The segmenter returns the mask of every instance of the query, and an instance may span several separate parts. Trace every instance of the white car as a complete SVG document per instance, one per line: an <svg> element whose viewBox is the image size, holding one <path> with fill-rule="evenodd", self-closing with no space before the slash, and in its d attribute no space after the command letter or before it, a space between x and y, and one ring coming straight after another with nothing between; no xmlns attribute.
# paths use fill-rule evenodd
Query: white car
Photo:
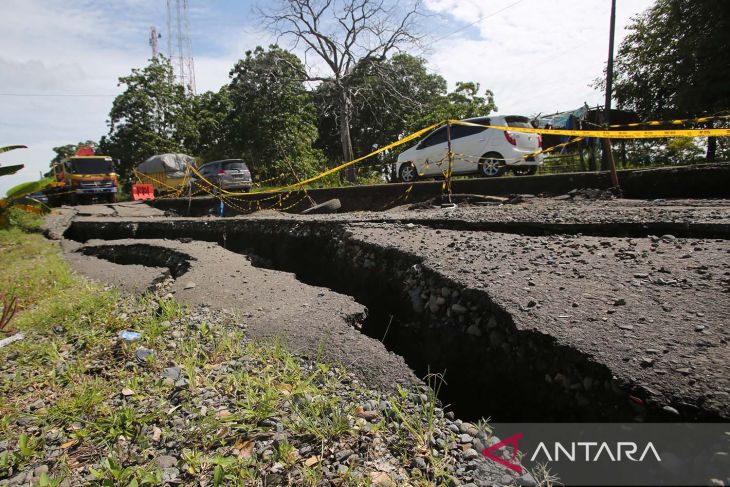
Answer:
<svg viewBox="0 0 730 487"><path fill-rule="evenodd" d="M451 140L454 157L452 174L457 175L476 173L482 176L491 177L500 176L508 169L519 175L531 175L536 173L537 167L543 163L543 156L535 153L541 150L542 140L539 134L489 129L482 127L451 124ZM411 147L399 155L396 168L396 172L401 182L412 182L421 177L428 178L444 176L448 169L447 125L443 125L433 131L415 146ZM523 116L495 116L470 118L462 121L486 125L532 128L529 119Z"/></svg>

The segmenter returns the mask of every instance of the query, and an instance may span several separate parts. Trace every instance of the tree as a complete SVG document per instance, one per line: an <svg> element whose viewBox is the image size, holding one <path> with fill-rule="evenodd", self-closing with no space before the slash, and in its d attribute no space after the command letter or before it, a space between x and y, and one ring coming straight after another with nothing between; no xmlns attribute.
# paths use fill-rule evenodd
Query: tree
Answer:
<svg viewBox="0 0 730 487"><path fill-rule="evenodd" d="M319 172L323 166L323 154L312 147L318 136L316 121L316 110L311 93L307 91L302 80L305 75L304 66L297 56L272 44L267 51L258 46L254 51L246 51L246 57L238 62L230 73L231 81L226 89L231 111L225 122L228 128L227 139L231 152L246 160L257 179L261 180L282 176L281 183L295 183L297 177L303 179Z"/></svg>
<svg viewBox="0 0 730 487"><path fill-rule="evenodd" d="M493 111L497 110L493 92L488 89L484 91L484 97L479 95L480 87L480 83L470 82L457 82L455 90L449 93L444 97L437 99L425 117L422 117L419 121L420 126L432 124L444 119L461 119L488 115Z"/></svg>
<svg viewBox="0 0 730 487"><path fill-rule="evenodd" d="M730 110L730 91L727 86L730 75L730 65L725 58L730 50L730 10L716 0L657 0L653 6L633 20L632 24L628 27L629 33L620 45L615 66L616 75L614 96L620 108L637 111L642 118L655 119L695 117ZM708 140L707 159L714 160L717 140L712 136Z"/></svg>
<svg viewBox="0 0 730 487"><path fill-rule="evenodd" d="M462 118L487 115L496 109L492 92L486 89L484 96L479 96L479 83L458 82L455 91L447 94L447 82L442 76L428 72L425 59L400 52L387 60L368 64L365 68L355 72L351 81L353 89L353 113L351 131L353 146L357 155L367 154L377 147L382 147L397 140L402 136L447 118ZM322 83L317 90L317 102L320 115L320 143L329 155L335 150L337 125L327 104L331 103L333 89L331 83ZM397 149L387 154L381 154L380 162L388 162L401 151Z"/></svg>
<svg viewBox="0 0 730 487"><path fill-rule="evenodd" d="M193 117L195 121L195 129L189 140L186 140L185 145L191 153L206 161L227 158L230 154L230 145L228 139L229 132L227 122L233 112L233 108L229 93L228 87L224 86L217 92L208 91L192 98Z"/></svg>
<svg viewBox="0 0 730 487"><path fill-rule="evenodd" d="M447 84L445 79L437 74L432 74L427 71L424 59L404 53L400 53L387 60L370 63L354 73L350 82L353 94L352 100L353 108L350 131L354 154L360 156L396 140L405 133L415 130L419 119L426 115L437 99L445 95ZM337 102L336 89L333 83L326 82L319 85L315 91L316 101L319 115L320 143L330 157L334 157L341 150L337 120L333 108Z"/></svg>
<svg viewBox="0 0 730 487"><path fill-rule="evenodd" d="M94 148L95 152L98 152L98 143L91 140L86 141L77 143L78 144L68 144L63 146L55 147L52 149L56 154L49 164L52 166L66 159L72 157L80 147L87 146Z"/></svg>
<svg viewBox="0 0 730 487"><path fill-rule="evenodd" d="M385 0L281 0L279 8L260 13L280 36L292 38L295 46L303 45L307 56L314 54L324 65L328 75L320 76L310 73L307 80L330 83L334 102L333 114L337 121L343 160L348 161L354 159L350 129L354 109L353 98L357 89L353 81L357 78L356 71L366 69L369 64L385 60L389 54L418 41L414 21L420 9L420 1L403 8L405 2L394 2L386 7ZM347 177L354 181L354 167Z"/></svg>
<svg viewBox="0 0 730 487"><path fill-rule="evenodd" d="M123 177L129 176L134 166L155 154L184 151L186 141L196 137L191 98L187 96L183 87L173 82L174 77L170 62L161 56L152 59L148 65L141 69L133 69L129 76L119 78L119 85L126 85L126 90L115 98L109 117L109 134L101 139L100 148L103 152L121 161L118 169Z"/></svg>

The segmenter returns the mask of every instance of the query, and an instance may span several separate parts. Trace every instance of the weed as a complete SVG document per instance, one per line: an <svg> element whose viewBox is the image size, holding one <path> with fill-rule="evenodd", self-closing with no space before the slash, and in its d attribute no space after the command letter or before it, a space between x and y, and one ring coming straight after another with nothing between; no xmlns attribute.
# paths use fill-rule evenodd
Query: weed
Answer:
<svg viewBox="0 0 730 487"><path fill-rule="evenodd" d="M67 390L63 393L49 409L47 416L50 421L60 425L66 422L83 421L92 421L100 412L101 407L106 398L110 393L110 386L103 380L94 378L78 383L73 383L69 385Z"/></svg>
<svg viewBox="0 0 730 487"><path fill-rule="evenodd" d="M119 436L123 436L128 440L136 440L144 425L143 418L138 417L134 409L128 406L125 406L113 411L111 415L101 418L91 426L96 429L108 443L113 443Z"/></svg>
<svg viewBox="0 0 730 487"><path fill-rule="evenodd" d="M318 464L311 467L307 466L304 466L302 473L303 480L305 484L313 487L320 485L323 478L323 473L320 465Z"/></svg>
<svg viewBox="0 0 730 487"><path fill-rule="evenodd" d="M204 459L203 454L197 451L190 450L188 449L184 449L181 454L182 459L187 473L193 476L196 476L201 473Z"/></svg>
<svg viewBox="0 0 730 487"><path fill-rule="evenodd" d="M210 357L210 361L215 364L220 363L231 358L240 351L239 344L244 341L243 333L237 332L229 334L226 334L219 339L215 340L213 351Z"/></svg>
<svg viewBox="0 0 730 487"><path fill-rule="evenodd" d="M0 292L0 301L2 301L2 311L0 314L0 333L8 333L12 330L8 327L10 321L14 316L17 310L18 304L18 298L14 296L8 300L8 296L4 293Z"/></svg>
<svg viewBox="0 0 730 487"><path fill-rule="evenodd" d="M64 477L50 477L47 473L43 472L39 478L37 486L40 487L58 487L64 479Z"/></svg>
<svg viewBox="0 0 730 487"><path fill-rule="evenodd" d="M529 473L531 474L535 481L537 487L551 487L554 485L560 485L560 478L556 475L552 473L549 467L546 463L539 463L532 469L528 469Z"/></svg>
<svg viewBox="0 0 730 487"><path fill-rule="evenodd" d="M352 429L350 425L346 408L340 404L339 398L317 396L311 401L292 402L292 418L290 427L299 434L322 441L328 441L338 437Z"/></svg>
<svg viewBox="0 0 730 487"><path fill-rule="evenodd" d="M19 460L16 456L16 454L7 450L3 450L5 451L0 452L0 477L6 477L10 475Z"/></svg>
<svg viewBox="0 0 730 487"><path fill-rule="evenodd" d="M10 223L13 226L27 233L40 232L44 220L39 215L16 208L10 208L8 211Z"/></svg>
<svg viewBox="0 0 730 487"><path fill-rule="evenodd" d="M415 443L416 449L429 451L429 445L433 435L436 420L435 409L438 402L437 398L440 388L443 383L443 377L439 374L428 374L425 379L429 385L424 399L419 395L419 403L411 412L407 411L405 405L407 401L409 392L399 387L398 389L399 397L391 399L390 404L400 423L410 434Z"/></svg>
<svg viewBox="0 0 730 487"><path fill-rule="evenodd" d="M295 449L293 445L285 438L279 441L275 444L274 459L286 465L292 465L296 460Z"/></svg>
<svg viewBox="0 0 730 487"><path fill-rule="evenodd" d="M166 321L171 321L181 319L185 314L187 310L185 306L178 301L172 298L168 299L159 299L157 312L161 320Z"/></svg>
<svg viewBox="0 0 730 487"><path fill-rule="evenodd" d="M0 239L1 256L0 261L3 270L0 274L0 290L9 295L13 295L26 306L36 303L48 297L54 296L59 290L66 289L74 283L75 279L56 249L47 243L43 237L37 234L29 235L16 228L8 230L3 230ZM22 275L22 279L17 278Z"/></svg>
<svg viewBox="0 0 730 487"><path fill-rule="evenodd" d="M104 486L109 486L122 485L130 487L162 485L162 476L160 470L155 468L146 466L134 466L122 467L119 461L111 457L107 457L102 462L98 470L93 468L90 469L92 476Z"/></svg>
<svg viewBox="0 0 730 487"><path fill-rule="evenodd" d="M10 425L14 418L10 415L8 414L4 414L6 415L0 416L0 433L7 434L11 431Z"/></svg>
<svg viewBox="0 0 730 487"><path fill-rule="evenodd" d="M263 378L253 376L245 372L233 376L234 387L237 394L236 408L239 413L246 421L254 424L258 424L276 414L278 402L280 398L280 392Z"/></svg>
<svg viewBox="0 0 730 487"><path fill-rule="evenodd" d="M38 441L35 437L31 437L26 434L21 434L18 441L18 450L21 456L24 460L28 460L34 456L35 456L38 445Z"/></svg>

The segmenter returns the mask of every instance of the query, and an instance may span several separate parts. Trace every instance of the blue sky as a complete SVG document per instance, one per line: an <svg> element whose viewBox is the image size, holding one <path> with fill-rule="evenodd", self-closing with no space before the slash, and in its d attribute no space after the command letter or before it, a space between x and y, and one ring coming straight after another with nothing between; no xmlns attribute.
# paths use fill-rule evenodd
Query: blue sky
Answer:
<svg viewBox="0 0 730 487"><path fill-rule="evenodd" d="M0 28L0 146L21 143L30 148L0 155L0 164L26 163L26 169L14 176L0 178L0 194L19 182L35 179L40 171L47 170L53 147L88 139L98 139L107 132L106 119L114 96L120 92L116 79L145 64L150 55L148 40L150 26L156 26L163 36L159 46L163 53L167 51L166 0L5 0ZM601 73L607 52L609 0L425 0L426 16L420 23L433 40L418 54L428 59L430 70L442 74L452 87L456 81L476 81L493 90L500 112L527 115L576 108L584 103L601 103L602 95L588 85ZM249 49L276 41L255 14L254 5L271 5L278 0L264 2L224 0L189 0L191 32L198 91L216 90L227 81L230 68ZM629 18L650 6L651 0L618 0L617 46Z"/></svg>

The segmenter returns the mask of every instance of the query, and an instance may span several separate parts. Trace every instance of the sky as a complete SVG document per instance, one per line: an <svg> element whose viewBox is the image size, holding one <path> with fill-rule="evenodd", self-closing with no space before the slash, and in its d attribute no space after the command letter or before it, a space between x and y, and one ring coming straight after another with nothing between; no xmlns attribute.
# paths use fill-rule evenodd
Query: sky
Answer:
<svg viewBox="0 0 730 487"><path fill-rule="evenodd" d="M17 175L0 177L0 195L19 182L34 180L48 169L54 147L89 139L96 140L108 132L107 119L114 97L121 92L117 79L146 64L152 53L148 42L151 25L163 35L159 42L161 53L167 53L166 0L4 0L0 31L0 145L24 144L30 148L0 154L0 165L26 164ZM530 115L567 110L602 103L603 95L589 85L602 74L607 56L610 0L424 0L424 16L417 22L429 39L417 54L427 59L430 71L444 75L452 89L457 81L477 81L483 89L492 89L500 113ZM216 90L227 83L229 71L246 50L276 42L277 38L265 29L255 7L274 4L279 0L189 0L190 34L194 59L197 91ZM653 0L617 0L616 47L624 37L629 19L649 7ZM279 40L282 47L293 47L285 40Z"/></svg>

